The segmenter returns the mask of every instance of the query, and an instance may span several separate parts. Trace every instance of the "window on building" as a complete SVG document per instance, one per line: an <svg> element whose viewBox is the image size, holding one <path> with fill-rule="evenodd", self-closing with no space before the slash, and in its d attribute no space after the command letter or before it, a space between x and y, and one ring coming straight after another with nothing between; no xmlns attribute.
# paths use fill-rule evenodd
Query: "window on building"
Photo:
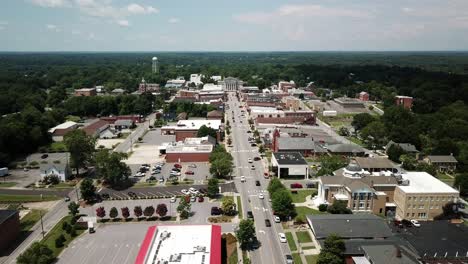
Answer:
<svg viewBox="0 0 468 264"><path fill-rule="evenodd" d="M359 198L360 200L364 200L365 194L366 193L359 193Z"/></svg>
<svg viewBox="0 0 468 264"><path fill-rule="evenodd" d="M383 209L381 207L379 210L380 215L381 214L383 213Z"/></svg>
<svg viewBox="0 0 468 264"><path fill-rule="evenodd" d="M415 215L415 213L412 213L412 217L416 216Z"/></svg>
<svg viewBox="0 0 468 264"><path fill-rule="evenodd" d="M371 198L371 193L368 193L367 195L367 199L370 200Z"/></svg>
<svg viewBox="0 0 468 264"><path fill-rule="evenodd" d="M423 201L423 197L420 197L420 201Z"/></svg>
<svg viewBox="0 0 468 264"><path fill-rule="evenodd" d="M353 196L354 196L354 200L357 200L357 197L358 193L354 193Z"/></svg>
<svg viewBox="0 0 468 264"><path fill-rule="evenodd" d="M412 204L411 206L411 204L408 204L407 208L410 209L411 209Z"/></svg>
<svg viewBox="0 0 468 264"><path fill-rule="evenodd" d="M407 213L406 216L409 217L409 215L411 214Z"/></svg>
<svg viewBox="0 0 468 264"><path fill-rule="evenodd" d="M424 204L420 204L419 207L419 209L424 209L425 205L424 207Z"/></svg>
<svg viewBox="0 0 468 264"><path fill-rule="evenodd" d="M421 218L427 218L427 217L426 213L418 213L418 217Z"/></svg>
<svg viewBox="0 0 468 264"><path fill-rule="evenodd" d="M413 204L413 209L416 209L416 204Z"/></svg>
<svg viewBox="0 0 468 264"><path fill-rule="evenodd" d="M438 209L439 209L439 205L435 205L435 208Z"/></svg>
<svg viewBox="0 0 468 264"><path fill-rule="evenodd" d="M433 205L430 205L430 209L433 209Z"/></svg>
<svg viewBox="0 0 468 264"><path fill-rule="evenodd" d="M364 202L359 202L359 209L364 209Z"/></svg>
<svg viewBox="0 0 468 264"><path fill-rule="evenodd" d="M426 197L426 201L429 201L429 197Z"/></svg>
<svg viewBox="0 0 468 264"><path fill-rule="evenodd" d="M436 199L436 201L439 201L440 197L437 196Z"/></svg>
<svg viewBox="0 0 468 264"><path fill-rule="evenodd" d="M430 196L432 197L430 197L431 201L434 201L434 197Z"/></svg>

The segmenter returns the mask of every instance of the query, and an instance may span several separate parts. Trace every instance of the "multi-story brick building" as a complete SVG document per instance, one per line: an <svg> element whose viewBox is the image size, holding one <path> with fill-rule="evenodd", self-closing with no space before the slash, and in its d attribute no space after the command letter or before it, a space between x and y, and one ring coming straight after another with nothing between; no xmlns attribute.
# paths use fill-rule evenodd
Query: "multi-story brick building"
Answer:
<svg viewBox="0 0 468 264"><path fill-rule="evenodd" d="M15 240L18 236L20 231L20 225L19 212L15 210L0 210L0 252L12 245Z"/></svg>
<svg viewBox="0 0 468 264"><path fill-rule="evenodd" d="M161 154L165 154L166 162L209 162L209 157L213 149L216 144L216 139L210 136L200 138L185 138L185 140L181 142L173 142L162 145L159 149Z"/></svg>
<svg viewBox="0 0 468 264"><path fill-rule="evenodd" d="M363 91L359 93L359 100L364 101L369 101L369 94L367 92Z"/></svg>
<svg viewBox="0 0 468 264"><path fill-rule="evenodd" d="M144 78L143 78L139 86L138 92L142 93L147 92L159 92L160 89L160 85L156 83L147 83Z"/></svg>
<svg viewBox="0 0 468 264"><path fill-rule="evenodd" d="M97 94L96 88L83 88L79 89L75 89L75 96L96 96Z"/></svg>
<svg viewBox="0 0 468 264"><path fill-rule="evenodd" d="M400 105L407 109L411 109L412 107L413 101L413 97L405 96L396 96L395 99L395 103L396 105Z"/></svg>
<svg viewBox="0 0 468 264"><path fill-rule="evenodd" d="M167 135L176 135L176 141L182 141L186 138L192 138L197 137L198 130L204 125L215 130L217 134L217 140L220 141L222 140L222 132L223 134L222 124L221 120L194 120L191 119L187 120L179 120L176 125L166 126L161 127L161 133Z"/></svg>

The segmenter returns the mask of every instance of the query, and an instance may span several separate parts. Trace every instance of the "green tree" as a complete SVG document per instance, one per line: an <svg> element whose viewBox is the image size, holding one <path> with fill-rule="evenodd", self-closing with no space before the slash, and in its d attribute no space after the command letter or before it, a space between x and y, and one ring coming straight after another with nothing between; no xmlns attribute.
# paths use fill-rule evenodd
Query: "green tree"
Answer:
<svg viewBox="0 0 468 264"><path fill-rule="evenodd" d="M121 209L121 213L122 217L126 220L129 218L130 214L129 208L128 207L124 207L122 208Z"/></svg>
<svg viewBox="0 0 468 264"><path fill-rule="evenodd" d="M116 207L112 207L109 212L109 217L113 219L115 219L118 215L118 211Z"/></svg>
<svg viewBox="0 0 468 264"><path fill-rule="evenodd" d="M108 183L113 187L122 187L128 185L128 178L131 173L130 168L121 160L128 158L127 154L115 152L110 153L108 150L101 150L96 153L95 158L95 162L98 175L107 183Z"/></svg>
<svg viewBox="0 0 468 264"><path fill-rule="evenodd" d="M344 263L343 259L338 256L328 252L320 252L317 259L317 264L342 264Z"/></svg>
<svg viewBox="0 0 468 264"><path fill-rule="evenodd" d="M339 128L338 133L341 137L342 136L346 137L350 135L350 133L348 129L345 127L343 126Z"/></svg>
<svg viewBox="0 0 468 264"><path fill-rule="evenodd" d="M79 212L79 205L76 203L72 201L73 202L70 202L68 206L69 212L69 214L73 216L73 217L77 215L76 214L80 213Z"/></svg>
<svg viewBox="0 0 468 264"><path fill-rule="evenodd" d="M403 168L406 170L415 170L417 163L416 159L412 155L406 154L404 154L400 156L400 160Z"/></svg>
<svg viewBox="0 0 468 264"><path fill-rule="evenodd" d="M384 124L382 122L378 121L374 121L362 129L360 134L363 139L367 142L369 146L382 147L386 140L386 128Z"/></svg>
<svg viewBox="0 0 468 264"><path fill-rule="evenodd" d="M347 203L348 202L344 201L335 200L331 206L330 204L327 208L327 211L332 214L352 214L352 212L351 210L347 208Z"/></svg>
<svg viewBox="0 0 468 264"><path fill-rule="evenodd" d="M291 195L289 191L285 189L280 189L273 193L272 198L272 209L276 212L274 213L282 218L294 217L296 215L295 208Z"/></svg>
<svg viewBox="0 0 468 264"><path fill-rule="evenodd" d="M84 178L81 183L80 188L81 195L84 200L87 201L91 201L95 196L96 188L93 183L93 180L89 178Z"/></svg>
<svg viewBox="0 0 468 264"><path fill-rule="evenodd" d="M406 154L406 153L400 146L396 144L392 144L387 150L386 152L390 160L391 160L398 163L400 162L400 159L401 155Z"/></svg>
<svg viewBox="0 0 468 264"><path fill-rule="evenodd" d="M418 171L423 171L434 176L437 176L437 169L434 165L423 162L418 162L416 165L415 170Z"/></svg>
<svg viewBox="0 0 468 264"><path fill-rule="evenodd" d="M362 113L355 115L351 124L355 129L356 130L360 130L367 126L369 124L376 120L375 119L372 115L371 115L367 113Z"/></svg>
<svg viewBox="0 0 468 264"><path fill-rule="evenodd" d="M79 168L83 166L87 162L91 160L91 156L95 149L95 140L93 137L87 136L83 130L76 129L69 132L64 136L64 144L66 145L67 149L70 153L71 162L74 167L76 171L76 175L79 176Z"/></svg>
<svg viewBox="0 0 468 264"><path fill-rule="evenodd" d="M236 205L232 197L223 197L221 207L224 215L232 216L236 214L237 213L236 209Z"/></svg>
<svg viewBox="0 0 468 264"><path fill-rule="evenodd" d="M466 173L463 173L456 175L454 185L455 187L459 188L460 194L460 196L464 196L464 197L468 196L468 174Z"/></svg>
<svg viewBox="0 0 468 264"><path fill-rule="evenodd" d="M219 180L215 178L211 178L210 180L209 178L207 190L207 194L209 198L214 198L218 195L219 191Z"/></svg>
<svg viewBox="0 0 468 264"><path fill-rule="evenodd" d="M52 250L45 245L39 242L35 242L17 258L17 263L20 264L49 264L54 262L55 260L54 254L53 254Z"/></svg>
<svg viewBox="0 0 468 264"><path fill-rule="evenodd" d="M217 139L217 134L216 130L210 127L205 126L207 125L202 125L199 129L197 133L197 137L204 137L209 135L210 136L216 139Z"/></svg>
<svg viewBox="0 0 468 264"><path fill-rule="evenodd" d="M149 206L145 207L145 208L143 212L143 214L145 217L149 217L148 218L153 216L155 212L155 208L152 206Z"/></svg>
<svg viewBox="0 0 468 264"><path fill-rule="evenodd" d="M317 176L330 175L332 175L334 171L335 171L347 165L348 161L348 160L340 156L336 155L331 156L325 155L324 155L319 158L319 162L321 163L321 167L319 171L317 172Z"/></svg>
<svg viewBox="0 0 468 264"><path fill-rule="evenodd" d="M271 197L271 195L279 190L286 189L286 187L281 183L280 179L276 178L272 178L269 183L267 189Z"/></svg>
<svg viewBox="0 0 468 264"><path fill-rule="evenodd" d="M211 174L217 178L225 178L231 174L232 172L232 168L233 164L231 159L224 157L214 160L211 164L211 166L209 170Z"/></svg>
<svg viewBox="0 0 468 264"><path fill-rule="evenodd" d="M317 262L317 263L326 264L330 263L337 264L343 264L344 262L344 258L345 246L344 242L341 238L334 234L331 234L325 239L323 248L322 249L318 257Z"/></svg>
<svg viewBox="0 0 468 264"><path fill-rule="evenodd" d="M137 220L142 216L143 212L142 208L140 207L142 206L135 206L134 209L134 215L136 216Z"/></svg>
<svg viewBox="0 0 468 264"><path fill-rule="evenodd" d="M255 227L253 221L249 219L244 219L240 221L238 228L235 232L237 238L240 244L242 249L246 249L256 240L255 231Z"/></svg>
<svg viewBox="0 0 468 264"><path fill-rule="evenodd" d="M178 204L177 211L182 219L187 219L190 215L191 206L190 202L187 202L186 199L180 199L179 206Z"/></svg>

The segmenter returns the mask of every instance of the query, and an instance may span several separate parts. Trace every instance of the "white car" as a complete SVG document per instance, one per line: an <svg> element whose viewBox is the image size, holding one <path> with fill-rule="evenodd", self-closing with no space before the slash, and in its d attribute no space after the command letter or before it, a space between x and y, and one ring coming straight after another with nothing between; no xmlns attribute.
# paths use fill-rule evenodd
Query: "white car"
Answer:
<svg viewBox="0 0 468 264"><path fill-rule="evenodd" d="M199 191L192 187L188 189L190 190L188 191L192 194L196 194L195 195L199 193Z"/></svg>
<svg viewBox="0 0 468 264"><path fill-rule="evenodd" d="M280 223L281 221L280 217L279 216L275 216L274 219L274 220L276 223Z"/></svg>
<svg viewBox="0 0 468 264"><path fill-rule="evenodd" d="M286 235L283 233L279 233L278 236L279 234L279 239L281 243L287 243Z"/></svg>
<svg viewBox="0 0 468 264"><path fill-rule="evenodd" d="M182 174L180 172L172 171L170 173L171 176L179 176Z"/></svg>
<svg viewBox="0 0 468 264"><path fill-rule="evenodd" d="M181 192L186 195L189 195L190 193L188 190L184 189L182 189Z"/></svg>
<svg viewBox="0 0 468 264"><path fill-rule="evenodd" d="M259 196L259 199L264 199L264 195L263 194L259 194L258 198Z"/></svg>
<svg viewBox="0 0 468 264"><path fill-rule="evenodd" d="M246 180L245 176L241 176L240 180L242 181L240 182L246 182Z"/></svg>
<svg viewBox="0 0 468 264"><path fill-rule="evenodd" d="M418 227L422 226L421 225L418 221L413 219L414 220L410 220L410 222L411 222L413 226Z"/></svg>
<svg viewBox="0 0 468 264"><path fill-rule="evenodd" d="M138 171L135 175L135 177L144 177L145 175L145 173L139 172Z"/></svg>
<svg viewBox="0 0 468 264"><path fill-rule="evenodd" d="M171 203L175 203L177 198L174 196L172 197L171 197L170 201Z"/></svg>
<svg viewBox="0 0 468 264"><path fill-rule="evenodd" d="M253 161L252 158L249 158L248 161L250 163L254 162Z"/></svg>
<svg viewBox="0 0 468 264"><path fill-rule="evenodd" d="M253 164L251 167L251 170L255 170L255 166Z"/></svg>

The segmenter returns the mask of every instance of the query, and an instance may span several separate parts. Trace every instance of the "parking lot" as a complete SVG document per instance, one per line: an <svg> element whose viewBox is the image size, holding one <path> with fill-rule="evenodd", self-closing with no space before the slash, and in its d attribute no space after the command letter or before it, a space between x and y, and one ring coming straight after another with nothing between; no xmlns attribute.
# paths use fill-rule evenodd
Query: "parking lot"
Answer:
<svg viewBox="0 0 468 264"><path fill-rule="evenodd" d="M202 184L210 177L209 168L209 164L204 162L195 162L191 163L179 163L182 167L180 173L181 174L178 179L182 181L185 179L189 179L194 180L194 184ZM156 162L154 163L149 163L151 169L145 173L145 176L141 177L134 177L139 170L141 165L139 164L130 165L132 172L132 177L135 178L135 181L144 182L148 181L152 175L155 177L158 185L164 185L169 178L171 171L176 163L165 163L161 168L160 172L156 174L152 174L152 169ZM159 181L162 179L164 181Z"/></svg>
<svg viewBox="0 0 468 264"><path fill-rule="evenodd" d="M21 169L16 169L14 170L9 170L9 175L4 177L1 177L0 181L10 182L14 182L18 184L14 187L27 187L27 186L36 182L40 180L40 173L38 169L31 169L27 171L25 171Z"/></svg>

